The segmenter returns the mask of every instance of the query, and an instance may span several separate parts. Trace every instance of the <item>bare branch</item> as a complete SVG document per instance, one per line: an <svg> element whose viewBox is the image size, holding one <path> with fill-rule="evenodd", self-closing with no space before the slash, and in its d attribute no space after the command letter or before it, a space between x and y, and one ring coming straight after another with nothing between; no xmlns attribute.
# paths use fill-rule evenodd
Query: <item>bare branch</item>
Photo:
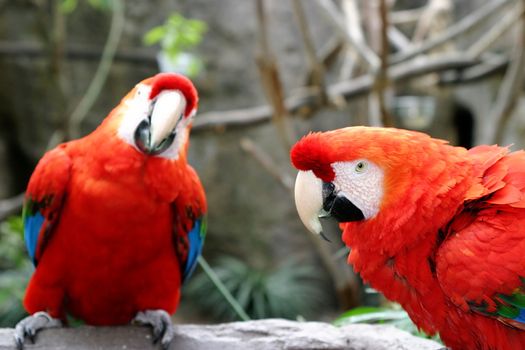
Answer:
<svg viewBox="0 0 525 350"><path fill-rule="evenodd" d="M400 51L407 50L411 47L412 44L410 40L398 29L394 26L393 25L389 25L388 30L388 37L390 41L395 48Z"/></svg>
<svg viewBox="0 0 525 350"><path fill-rule="evenodd" d="M487 32L467 50L468 54L475 58L479 57L482 53L486 51L504 34L520 19L524 12L525 8L521 2L513 8L508 11L502 19L497 22L492 26L488 32Z"/></svg>
<svg viewBox="0 0 525 350"><path fill-rule="evenodd" d="M371 95L372 95L369 99L371 106L370 114L380 115L381 126L393 126L394 124L392 116L390 114L386 105L386 91L389 87L388 68L389 41L388 38L388 8L385 0L375 0L379 20L379 28L380 28L378 40L379 46L379 55L381 63L379 69L375 75Z"/></svg>
<svg viewBox="0 0 525 350"><path fill-rule="evenodd" d="M293 188L294 179L291 177L280 169L272 158L252 141L251 139L247 138L242 138L240 142L241 147L245 152L249 154L270 174L279 181L279 182L283 187L291 192Z"/></svg>
<svg viewBox="0 0 525 350"><path fill-rule="evenodd" d="M12 57L13 58L23 57L36 59L46 57L49 53L42 44L34 42L0 42L0 56ZM120 49L115 54L114 61L151 66L157 67L157 61L155 56L150 49L138 48ZM77 44L70 44L64 48L64 56L70 60L78 60L99 61L102 54L102 52L98 46L94 46Z"/></svg>
<svg viewBox="0 0 525 350"><path fill-rule="evenodd" d="M423 7L421 8L413 9L396 11L391 13L390 16L390 20L393 25L406 24L414 23L418 21L422 14L425 8Z"/></svg>
<svg viewBox="0 0 525 350"><path fill-rule="evenodd" d="M509 62L508 58L496 54L495 57L491 57L476 65L469 68L447 72L441 75L438 84L441 85L445 85L464 84L476 82L489 76L504 70L507 66Z"/></svg>
<svg viewBox="0 0 525 350"><path fill-rule="evenodd" d="M525 56L525 15L522 14L520 26L516 40L516 46L499 91L496 102L490 114L490 118L496 121L496 129L493 140L496 143L502 143L504 132L516 104L519 94L521 90L524 76ZM521 4L525 4L525 0L521 0Z"/></svg>
<svg viewBox="0 0 525 350"><path fill-rule="evenodd" d="M478 79L498 71L504 63L503 61L495 62L485 62L459 54L446 54L430 57L424 59L405 62L388 68L388 76L392 82L403 81L420 77L427 74L453 70L462 70L474 67L470 69L484 72L474 74L474 78L465 74L465 80ZM244 126L268 121L272 116L272 108L267 105L250 108L216 112L209 112L201 114L195 119L193 128L196 132L212 128L220 128L226 126ZM373 84L373 74L367 74L348 81L340 82L327 87L328 97L334 99L341 96L347 100L370 92ZM303 107L315 104L317 91L307 90L304 94L291 96L285 99L284 104L287 110L293 114ZM459 77L451 80L444 79L443 84L452 83L459 83L463 81L461 74Z"/></svg>
<svg viewBox="0 0 525 350"><path fill-rule="evenodd" d="M397 63L402 62L428 51L460 35L465 33L486 20L490 16L497 14L499 10L513 1L514 0L495 0L491 1L488 1L485 5L453 25L445 32L433 38L413 47L412 49L393 55L390 60L391 63Z"/></svg>
<svg viewBox="0 0 525 350"><path fill-rule="evenodd" d="M320 104L325 104L327 100L325 89L325 71L317 56L316 50L310 33L301 0L293 0L294 12L296 16L305 47L309 63L311 74L311 83L320 90Z"/></svg>
<svg viewBox="0 0 525 350"><path fill-rule="evenodd" d="M113 0L113 12L110 30L100 61L100 63L90 84L85 94L71 115L68 133L65 138L76 138L80 137L80 127L83 120L97 99L109 74L110 69L113 63L113 59L123 31L125 20L124 1L120 0Z"/></svg>
<svg viewBox="0 0 525 350"><path fill-rule="evenodd" d="M347 32L353 37L355 41L360 43L366 46L365 38L361 22L361 16L360 9L357 3L357 0L342 0L341 5L343 15L341 15L346 25ZM356 50L346 42L344 56L340 71L340 80L347 80L351 78L356 70L360 67L362 60Z"/></svg>
<svg viewBox="0 0 525 350"><path fill-rule="evenodd" d="M267 21L266 12L264 6L264 0L257 0L257 20L258 26L260 51L256 59L265 93L273 108L273 121L286 148L289 149L292 145L296 138L293 131L288 123L287 118L288 111L284 103L284 94L282 85L280 80L280 76L274 56L272 55L267 33Z"/></svg>
<svg viewBox="0 0 525 350"><path fill-rule="evenodd" d="M332 0L319 0L318 4L319 4L324 11L323 11L336 26L336 28L342 37L353 47L354 47L359 54L369 65L371 70L377 70L380 65L380 60L377 56L364 42L360 42L350 33L348 31L346 27L345 22L342 18L339 13L340 11L333 2Z"/></svg>
<svg viewBox="0 0 525 350"><path fill-rule="evenodd" d="M336 37L332 37L324 46L322 46L317 55L322 63L324 67L328 68L335 62L337 57L342 51L344 44L340 38Z"/></svg>
<svg viewBox="0 0 525 350"><path fill-rule="evenodd" d="M432 36L444 31L444 29L450 27L451 17L451 13L453 9L452 0L429 0L428 3L420 17L415 28L412 40L414 42L420 42L427 38L432 38Z"/></svg>
<svg viewBox="0 0 525 350"><path fill-rule="evenodd" d="M25 193L20 194L15 196L7 199L0 200L0 221L4 220L8 217L16 214L20 212L23 204Z"/></svg>

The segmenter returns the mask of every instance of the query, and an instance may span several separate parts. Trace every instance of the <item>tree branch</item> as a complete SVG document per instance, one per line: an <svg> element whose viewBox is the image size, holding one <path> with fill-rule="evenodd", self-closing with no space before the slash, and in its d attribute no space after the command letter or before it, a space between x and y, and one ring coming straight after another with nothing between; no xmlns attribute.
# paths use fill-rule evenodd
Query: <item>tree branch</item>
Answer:
<svg viewBox="0 0 525 350"><path fill-rule="evenodd" d="M65 138L77 138L81 136L80 127L82 122L98 97L108 76L118 44L119 44L125 21L124 0L113 0L112 20L109 34L101 58L100 63L90 84L85 94L71 115L70 120L70 127Z"/></svg>
<svg viewBox="0 0 525 350"><path fill-rule="evenodd" d="M319 0L318 3L324 11L323 12L327 15L331 22L335 24L336 28L342 37L353 47L354 47L359 54L369 65L371 70L374 71L378 69L380 65L380 60L374 52L363 42L358 41L347 29L343 19L342 18L339 13L340 11L337 7L332 0Z"/></svg>
<svg viewBox="0 0 525 350"><path fill-rule="evenodd" d="M251 140L248 138L242 138L240 142L241 147L245 152L249 154L271 175L278 180L281 185L287 190L291 192L293 191L293 187L294 181L291 177L280 169L278 167L271 157L259 147Z"/></svg>
<svg viewBox="0 0 525 350"><path fill-rule="evenodd" d="M463 54L444 54L439 56L429 57L421 60L405 62L393 66L388 69L389 78L393 83L419 77L426 74L455 70L461 71L468 68L472 69L472 76L468 74L452 79L443 79L442 84L456 84L464 81L471 81L475 79L480 79L496 72L505 64L506 59L496 62L485 62L467 57ZM215 128L229 126L246 126L268 121L272 116L272 108L268 105L227 111L215 111L200 114L195 120L193 126L194 132ZM348 99L356 97L370 92L373 84L373 77L370 73L347 81L336 83L327 87L327 92L330 99L341 97ZM283 101L287 110L293 114L303 107L315 104L317 92L309 90L303 94L290 96Z"/></svg>
<svg viewBox="0 0 525 350"><path fill-rule="evenodd" d="M494 143L501 143L503 140L504 132L517 101L518 96L522 88L524 74L525 58L525 14L522 14L520 25L516 40L516 46L499 91L498 92L497 99L493 109L490 113L490 118L496 121L496 128L493 139ZM525 5L525 0L521 0L522 5Z"/></svg>
<svg viewBox="0 0 525 350"><path fill-rule="evenodd" d="M274 56L272 55L267 33L267 19L264 4L264 0L257 0L256 4L257 10L257 17L260 51L256 58L257 65L259 70L264 91L273 108L272 119L287 150L291 147L296 138L286 119L288 111L284 103L284 94L277 65Z"/></svg>
<svg viewBox="0 0 525 350"><path fill-rule="evenodd" d="M419 8L406 10L395 11L390 14L391 23L394 25L414 23L418 21L424 11L424 7Z"/></svg>
<svg viewBox="0 0 525 350"><path fill-rule="evenodd" d="M388 8L385 0L376 0L380 3L377 8L378 12L378 17L380 20L380 35L379 39L380 47L379 55L381 63L374 80L373 93L376 98L381 119L382 125L387 126L394 126L394 122L386 105L386 91L389 87L388 66L389 45L388 32L389 23L388 22Z"/></svg>
<svg viewBox="0 0 525 350"><path fill-rule="evenodd" d="M398 29L394 26L393 25L389 25L388 30L388 37L390 41L395 48L400 51L407 50L411 47L412 44L410 40Z"/></svg>
<svg viewBox="0 0 525 350"><path fill-rule="evenodd" d="M19 57L24 57L34 59L47 57L48 53L42 44L30 42L0 42L0 56L17 59ZM114 61L157 67L157 61L155 56L150 49L138 48L120 49L114 54ZM64 57L70 60L76 60L99 61L102 54L102 52L98 46L83 45L77 44L68 44L64 49Z"/></svg>
<svg viewBox="0 0 525 350"><path fill-rule="evenodd" d="M319 104L326 104L327 98L325 88L325 71L317 56L316 50L310 33L301 0L293 0L293 7L306 51L309 63L311 75L310 76L312 85L318 88L320 92L319 96L320 98Z"/></svg>
<svg viewBox="0 0 525 350"><path fill-rule="evenodd" d="M519 21L524 12L525 8L521 2L513 8L508 11L502 19L497 22L492 26L488 32L487 32L466 51L471 57L476 58L478 57L490 48L491 44L492 45L515 24L515 22Z"/></svg>
<svg viewBox="0 0 525 350"><path fill-rule="evenodd" d="M20 194L10 198L0 200L0 221L4 220L8 217L12 215L16 214L20 212L23 204L25 193Z"/></svg>
<svg viewBox="0 0 525 350"><path fill-rule="evenodd" d="M341 0L342 17L346 26L346 31L353 37L355 41L360 43L366 46L361 20L361 12L356 0ZM350 45L347 42L344 46L344 55L340 70L340 80L347 80L351 78L361 65L360 63L363 61L360 57L358 52Z"/></svg>
<svg viewBox="0 0 525 350"><path fill-rule="evenodd" d="M468 31L484 22L487 18L498 13L500 9L512 2L512 0L493 0L487 2L484 6L473 12L458 22L453 25L445 32L431 39L421 43L408 50L393 55L390 59L390 63L399 63L405 61L430 50Z"/></svg>
<svg viewBox="0 0 525 350"><path fill-rule="evenodd" d="M447 72L441 75L438 84L443 86L444 85L466 84L476 82L486 77L502 71L507 67L509 61L506 57L497 55L495 57L488 59L481 63L468 68Z"/></svg>

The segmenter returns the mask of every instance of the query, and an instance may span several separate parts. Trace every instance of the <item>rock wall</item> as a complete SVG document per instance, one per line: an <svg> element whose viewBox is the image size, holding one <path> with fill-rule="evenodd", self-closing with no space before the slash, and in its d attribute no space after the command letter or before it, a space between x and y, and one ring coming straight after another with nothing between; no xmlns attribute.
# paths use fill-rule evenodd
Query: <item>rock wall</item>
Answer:
<svg viewBox="0 0 525 350"><path fill-rule="evenodd" d="M199 350L362 350L433 350L444 349L442 345L433 341L416 337L391 326L377 326L362 324L346 326L338 328L326 323L310 322L297 322L278 319L231 323L207 326L199 325L176 325L176 335L170 349ZM151 345L151 331L145 327L81 327L79 328L44 330L36 336L36 345L28 345L26 349L45 350L86 350L91 349L118 350L142 350L159 348ZM0 329L0 350L13 350L12 329Z"/></svg>

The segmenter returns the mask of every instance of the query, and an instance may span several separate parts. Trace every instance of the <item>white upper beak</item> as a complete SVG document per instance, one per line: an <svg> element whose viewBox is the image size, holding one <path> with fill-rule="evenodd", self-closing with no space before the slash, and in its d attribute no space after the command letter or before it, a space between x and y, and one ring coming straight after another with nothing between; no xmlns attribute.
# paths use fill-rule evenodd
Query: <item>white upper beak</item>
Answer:
<svg viewBox="0 0 525 350"><path fill-rule="evenodd" d="M319 218L319 215L323 207L322 188L322 180L316 177L312 171L299 171L295 184L295 203L300 219L309 231L315 234L321 234L322 228Z"/></svg>
<svg viewBox="0 0 525 350"><path fill-rule="evenodd" d="M167 90L162 92L157 96L151 116L151 137L150 141L151 145L155 146L159 144L172 133L181 116L184 112L186 107L186 100L181 92L172 90Z"/></svg>

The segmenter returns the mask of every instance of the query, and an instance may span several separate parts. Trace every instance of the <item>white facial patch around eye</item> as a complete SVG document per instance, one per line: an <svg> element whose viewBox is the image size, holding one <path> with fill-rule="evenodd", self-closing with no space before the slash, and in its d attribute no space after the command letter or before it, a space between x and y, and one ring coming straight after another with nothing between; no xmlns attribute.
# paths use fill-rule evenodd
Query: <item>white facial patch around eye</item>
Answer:
<svg viewBox="0 0 525 350"><path fill-rule="evenodd" d="M142 120L146 119L150 111L149 95L152 88L148 85L138 84L136 94L130 99L125 101L125 107L124 116L118 130L118 136L126 142L136 148L134 137L135 131Z"/></svg>
<svg viewBox="0 0 525 350"><path fill-rule="evenodd" d="M365 218L368 219L372 218L379 212L380 206L384 191L384 173L382 169L374 163L366 159L358 159L358 160L346 162L338 162L331 164L335 174L334 184L336 191L341 191L342 194L362 211Z"/></svg>

